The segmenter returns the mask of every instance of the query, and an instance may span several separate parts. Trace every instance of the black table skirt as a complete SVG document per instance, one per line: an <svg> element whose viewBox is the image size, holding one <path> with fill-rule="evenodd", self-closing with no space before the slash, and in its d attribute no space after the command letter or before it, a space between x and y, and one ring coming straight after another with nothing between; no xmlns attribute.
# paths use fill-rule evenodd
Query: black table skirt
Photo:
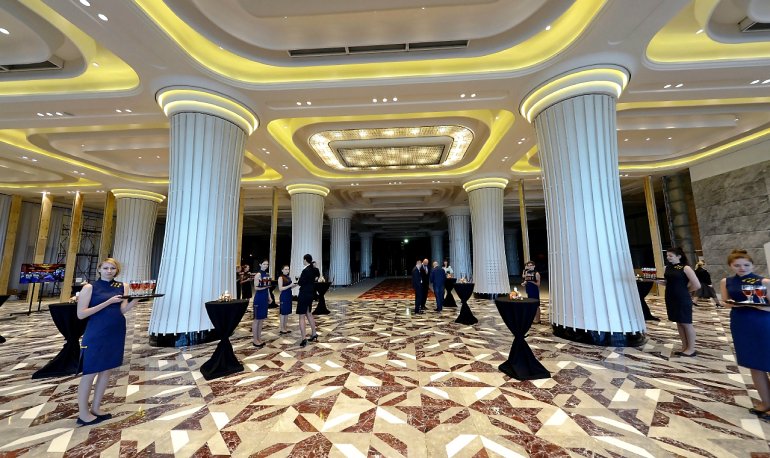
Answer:
<svg viewBox="0 0 770 458"><path fill-rule="evenodd" d="M212 301L205 304L207 313L221 339L210 359L201 366L200 371L205 379L209 380L243 371L244 367L236 357L231 343L229 339L238 325L247 310L249 300L244 299L228 301Z"/></svg>
<svg viewBox="0 0 770 458"><path fill-rule="evenodd" d="M445 296L444 300L443 307L449 307L456 308L457 306L456 302L452 293L452 291L456 285L457 279L455 278L447 278L445 281Z"/></svg>
<svg viewBox="0 0 770 458"><path fill-rule="evenodd" d="M327 307L325 299L325 295L328 291L331 285L331 282L315 282L314 285L314 291L317 296L318 303L316 307L312 312L313 315L324 315L331 314Z"/></svg>
<svg viewBox="0 0 770 458"><path fill-rule="evenodd" d="M461 302L460 312L455 322L460 324L471 325L478 323L478 319L473 314L466 301L472 296L475 283L456 283L454 288L460 298Z"/></svg>
<svg viewBox="0 0 770 458"><path fill-rule="evenodd" d="M528 299L512 300L505 296L501 296L495 299L496 306L504 322L514 337L507 361L498 366L500 370L511 377L521 380L529 380L550 378L551 374L537 359L525 339L525 335L530 328L533 320L539 309L540 303L539 299Z"/></svg>
<svg viewBox="0 0 770 458"><path fill-rule="evenodd" d="M77 316L77 303L60 303L50 304L49 311L54 323L59 331L65 339L65 344L58 354L42 368L37 371L32 375L32 379L36 379L50 377L57 377L77 374L79 365L80 355L80 344L79 339L83 335L88 320L80 320Z"/></svg>
<svg viewBox="0 0 770 458"><path fill-rule="evenodd" d="M644 320L657 320L657 318L652 315L648 305L645 300L645 298L652 288L654 282L650 280L637 280L636 282L640 300L640 304L644 315Z"/></svg>

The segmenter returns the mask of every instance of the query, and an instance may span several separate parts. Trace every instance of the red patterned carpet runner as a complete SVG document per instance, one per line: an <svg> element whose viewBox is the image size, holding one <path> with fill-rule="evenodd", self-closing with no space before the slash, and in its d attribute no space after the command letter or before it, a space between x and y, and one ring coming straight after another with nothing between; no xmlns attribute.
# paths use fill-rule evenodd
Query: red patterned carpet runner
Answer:
<svg viewBox="0 0 770 458"><path fill-rule="evenodd" d="M414 290L412 287L411 278L392 279L386 279L381 282L358 297L360 299L414 299ZM436 300L433 291L429 289L428 300Z"/></svg>

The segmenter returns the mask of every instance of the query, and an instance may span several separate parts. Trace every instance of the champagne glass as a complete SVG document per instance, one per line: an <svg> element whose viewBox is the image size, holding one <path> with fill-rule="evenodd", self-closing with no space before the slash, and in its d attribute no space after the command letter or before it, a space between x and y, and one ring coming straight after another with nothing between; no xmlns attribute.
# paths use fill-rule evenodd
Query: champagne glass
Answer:
<svg viewBox="0 0 770 458"><path fill-rule="evenodd" d="M142 283L142 295L149 295L150 293L150 281L148 280L143 280Z"/></svg>
<svg viewBox="0 0 770 458"><path fill-rule="evenodd" d="M759 299L762 304L766 303L765 296L766 298L766 287L763 285L757 285L754 289L754 293Z"/></svg>
<svg viewBox="0 0 770 458"><path fill-rule="evenodd" d="M130 296L136 296L137 294L138 284L138 280L130 280Z"/></svg>
<svg viewBox="0 0 770 458"><path fill-rule="evenodd" d="M745 302L750 302L753 295L755 289L754 285L742 285L741 288L743 293L746 298Z"/></svg>

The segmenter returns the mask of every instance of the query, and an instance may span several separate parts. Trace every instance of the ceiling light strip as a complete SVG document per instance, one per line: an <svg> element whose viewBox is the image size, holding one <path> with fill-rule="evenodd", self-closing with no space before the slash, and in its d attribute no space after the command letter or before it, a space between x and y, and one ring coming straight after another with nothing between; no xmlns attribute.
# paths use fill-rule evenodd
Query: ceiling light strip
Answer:
<svg viewBox="0 0 770 458"><path fill-rule="evenodd" d="M116 199L123 198L133 198L138 199L149 200L155 202L160 203L165 200L165 196L161 194L149 191L134 189L113 189L111 191L116 198Z"/></svg>

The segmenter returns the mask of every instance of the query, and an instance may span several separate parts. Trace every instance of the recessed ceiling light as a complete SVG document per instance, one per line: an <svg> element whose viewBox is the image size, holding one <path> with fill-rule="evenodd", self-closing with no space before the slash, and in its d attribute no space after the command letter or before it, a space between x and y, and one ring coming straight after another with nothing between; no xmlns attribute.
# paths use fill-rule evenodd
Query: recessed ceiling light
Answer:
<svg viewBox="0 0 770 458"><path fill-rule="evenodd" d="M26 160L27 159L29 158L26 156L22 156L21 158Z"/></svg>
<svg viewBox="0 0 770 458"><path fill-rule="evenodd" d="M520 139L522 142L526 140L526 138L522 138Z"/></svg>
<svg viewBox="0 0 770 458"><path fill-rule="evenodd" d="M389 100L387 98L383 98L382 101L382 102L386 102Z"/></svg>
<svg viewBox="0 0 770 458"><path fill-rule="evenodd" d="M97 62L93 62L92 65L95 67L99 67L99 64Z"/></svg>
<svg viewBox="0 0 770 458"><path fill-rule="evenodd" d="M58 116L63 116L63 113L61 112L56 112L54 113Z"/></svg>
<svg viewBox="0 0 770 458"><path fill-rule="evenodd" d="M310 106L311 105L313 104L309 101L306 101L306 105Z"/></svg>
<svg viewBox="0 0 770 458"><path fill-rule="evenodd" d="M118 109L116 109L114 110L118 113L122 113L122 110Z"/></svg>
<svg viewBox="0 0 770 458"><path fill-rule="evenodd" d="M123 110L127 113L132 113L132 110L128 109Z"/></svg>
<svg viewBox="0 0 770 458"><path fill-rule="evenodd" d="M392 101L397 102L398 100L398 98L397 97L393 97L392 100Z"/></svg>
<svg viewBox="0 0 770 458"><path fill-rule="evenodd" d="M475 92L474 94L473 92L470 96L471 98L475 98L476 96Z"/></svg>
<svg viewBox="0 0 770 458"><path fill-rule="evenodd" d="M32 162L36 162L39 160L32 158L34 159L31 159Z"/></svg>
<svg viewBox="0 0 770 458"><path fill-rule="evenodd" d="M698 29L700 30L696 31L696 34L699 34L703 32L705 30L701 29Z"/></svg>
<svg viewBox="0 0 770 458"><path fill-rule="evenodd" d="M7 29L3 28L0 28L0 33L7 35L11 34L10 33Z"/></svg>
<svg viewBox="0 0 770 458"><path fill-rule="evenodd" d="M90 7L91 5L89 1L87 0L79 0L81 4L87 7Z"/></svg>
<svg viewBox="0 0 770 458"><path fill-rule="evenodd" d="M158 155L156 155L156 158L158 159L162 158Z"/></svg>
<svg viewBox="0 0 770 458"><path fill-rule="evenodd" d="M757 79L757 80L752 81L750 84L752 85L756 84L760 82L761 81Z"/></svg>
<svg viewBox="0 0 770 458"><path fill-rule="evenodd" d="M667 137L668 140L672 140L672 137Z"/></svg>
<svg viewBox="0 0 770 458"><path fill-rule="evenodd" d="M301 106L303 104L301 102L297 101L296 104L297 106Z"/></svg>
<svg viewBox="0 0 770 458"><path fill-rule="evenodd" d="M648 141L651 140L651 139L652 138L648 137L644 140Z"/></svg>
<svg viewBox="0 0 770 458"><path fill-rule="evenodd" d="M768 84L766 83L770 82L770 79L767 79L761 82L763 83L760 84Z"/></svg>
<svg viewBox="0 0 770 458"><path fill-rule="evenodd" d="M518 141L517 144L521 145L523 142L522 141Z"/></svg>
<svg viewBox="0 0 770 458"><path fill-rule="evenodd" d="M551 25L547 25L549 26L546 26L545 30L548 31L552 30L551 29Z"/></svg>
<svg viewBox="0 0 770 458"><path fill-rule="evenodd" d="M670 84L666 84L664 87L664 89L670 88L672 85Z"/></svg>
<svg viewBox="0 0 770 458"><path fill-rule="evenodd" d="M265 154L269 155L270 153L270 151L265 151Z"/></svg>
<svg viewBox="0 0 770 458"><path fill-rule="evenodd" d="M142 156L138 156L138 159L142 159Z"/></svg>
<svg viewBox="0 0 770 458"><path fill-rule="evenodd" d="M49 112L46 112L46 116L53 116L53 114Z"/></svg>
<svg viewBox="0 0 770 458"><path fill-rule="evenodd" d="M38 112L37 114L36 112L37 116L43 117L46 116L42 113Z"/></svg>
<svg viewBox="0 0 770 458"><path fill-rule="evenodd" d="M462 93L460 96L460 98L465 98L466 96L466 94Z"/></svg>
<svg viewBox="0 0 770 458"><path fill-rule="evenodd" d="M622 141L627 142L630 140L627 138L626 138Z"/></svg>
<svg viewBox="0 0 770 458"><path fill-rule="evenodd" d="M679 88L684 86L684 84L682 83L680 83L676 85L675 88Z"/></svg>
<svg viewBox="0 0 770 458"><path fill-rule="evenodd" d="M105 22L109 20L107 16L101 13L97 15L100 20L105 21Z"/></svg>
<svg viewBox="0 0 770 458"><path fill-rule="evenodd" d="M378 99L374 98L372 100L373 103L377 103L378 101Z"/></svg>

